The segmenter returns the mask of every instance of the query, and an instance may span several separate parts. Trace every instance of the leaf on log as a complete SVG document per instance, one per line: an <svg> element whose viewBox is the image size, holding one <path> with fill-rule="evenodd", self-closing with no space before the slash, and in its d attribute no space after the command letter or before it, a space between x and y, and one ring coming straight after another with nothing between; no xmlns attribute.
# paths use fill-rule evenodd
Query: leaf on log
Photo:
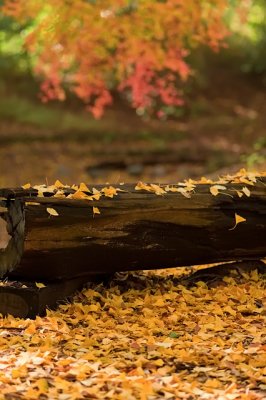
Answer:
<svg viewBox="0 0 266 400"><path fill-rule="evenodd" d="M100 211L98 207L93 207L93 214L95 215L96 214L100 214Z"/></svg>
<svg viewBox="0 0 266 400"><path fill-rule="evenodd" d="M228 230L234 230L239 223L244 222L247 220L243 217L235 213L235 225L231 228Z"/></svg>
<svg viewBox="0 0 266 400"><path fill-rule="evenodd" d="M31 188L31 184L29 183L27 183L22 186L23 189L27 189Z"/></svg>
<svg viewBox="0 0 266 400"><path fill-rule="evenodd" d="M226 190L226 187L221 185L214 185L210 187L210 191L212 195L217 196L220 192L222 190Z"/></svg>
<svg viewBox="0 0 266 400"><path fill-rule="evenodd" d="M249 189L247 187L243 187L242 190L243 193L248 197L250 197L251 193Z"/></svg>
<svg viewBox="0 0 266 400"><path fill-rule="evenodd" d="M47 210L48 214L54 216L58 216L59 215L57 211L54 209L49 207L45 210Z"/></svg>

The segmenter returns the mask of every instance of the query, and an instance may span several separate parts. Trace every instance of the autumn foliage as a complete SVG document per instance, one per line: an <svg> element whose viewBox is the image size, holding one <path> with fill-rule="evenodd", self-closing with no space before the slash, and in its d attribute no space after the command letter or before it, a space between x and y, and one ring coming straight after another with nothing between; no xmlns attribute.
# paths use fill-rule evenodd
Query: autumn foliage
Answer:
<svg viewBox="0 0 266 400"><path fill-rule="evenodd" d="M189 56L197 46L205 44L215 50L219 49L229 32L224 22L224 16L229 6L230 0L153 0L114 0L110 1L78 0L46 0L45 2L33 0L5 0L3 9L4 13L15 18L22 23L31 21L31 28L25 37L25 45L35 61L34 69L36 74L42 77L42 97L44 101L54 99L65 100L67 88L85 102L87 108L97 118L101 116L106 106L112 104L112 92L119 91L140 114L155 111L159 117L163 115L166 107L174 107L182 105L182 87L193 72L189 60Z"/></svg>

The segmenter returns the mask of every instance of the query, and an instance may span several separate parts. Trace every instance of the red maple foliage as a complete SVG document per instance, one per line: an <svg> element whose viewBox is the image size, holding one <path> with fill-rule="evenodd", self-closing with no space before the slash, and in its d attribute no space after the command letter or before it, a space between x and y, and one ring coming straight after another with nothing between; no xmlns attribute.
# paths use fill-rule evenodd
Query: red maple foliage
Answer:
<svg viewBox="0 0 266 400"><path fill-rule="evenodd" d="M53 99L65 100L67 88L85 102L87 108L97 118L101 117L106 106L112 104L112 92L116 90L126 97L140 113L156 111L159 117L163 116L165 106L177 107L183 104L182 87L193 72L187 58L197 46L204 44L216 51L222 46L229 32L224 22L224 16L231 0L111 0L46 0L45 2L33 0L5 0L2 11L21 22L32 21L30 32L25 36L25 45L35 61L34 71L44 79L41 85L43 102Z"/></svg>

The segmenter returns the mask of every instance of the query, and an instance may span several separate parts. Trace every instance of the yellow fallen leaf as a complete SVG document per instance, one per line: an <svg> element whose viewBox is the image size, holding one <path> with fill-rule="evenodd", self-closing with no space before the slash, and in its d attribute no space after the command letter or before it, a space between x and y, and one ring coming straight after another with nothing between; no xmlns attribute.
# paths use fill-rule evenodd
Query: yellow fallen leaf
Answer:
<svg viewBox="0 0 266 400"><path fill-rule="evenodd" d="M92 191L94 195L99 194L100 194L100 191L97 189L93 187Z"/></svg>
<svg viewBox="0 0 266 400"><path fill-rule="evenodd" d="M49 388L48 382L45 378L42 378L38 379L35 383L35 384L41 393L45 393L47 392Z"/></svg>
<svg viewBox="0 0 266 400"><path fill-rule="evenodd" d="M94 312L99 311L99 306L95 304L90 304L92 305L87 306L87 310L91 312Z"/></svg>
<svg viewBox="0 0 266 400"><path fill-rule="evenodd" d="M100 214L100 212L99 208L95 207L93 207L93 215L98 214Z"/></svg>
<svg viewBox="0 0 266 400"><path fill-rule="evenodd" d="M162 195L166 193L166 192L163 188L158 185L154 184L149 185L151 186L152 192L153 190L155 194L158 195Z"/></svg>
<svg viewBox="0 0 266 400"><path fill-rule="evenodd" d="M252 280L256 282L260 281L259 280L259 276L257 268L256 270L251 271L250 275L251 279Z"/></svg>
<svg viewBox="0 0 266 400"><path fill-rule="evenodd" d="M210 191L212 195L217 196L220 192L220 190L225 190L226 188L225 186L219 185L214 185L210 187Z"/></svg>
<svg viewBox="0 0 266 400"><path fill-rule="evenodd" d="M34 334L36 331L36 325L33 323L32 323L25 329L24 333L30 335Z"/></svg>
<svg viewBox="0 0 266 400"><path fill-rule="evenodd" d="M225 305L227 306L223 307L223 312L226 312L233 316L236 316L237 312L229 305Z"/></svg>
<svg viewBox="0 0 266 400"><path fill-rule="evenodd" d="M235 224L232 228L228 229L231 230L235 229L235 228L239 223L247 221L246 220L245 218L241 216L236 213L235 214Z"/></svg>
<svg viewBox="0 0 266 400"><path fill-rule="evenodd" d="M101 196L101 194L95 194L91 196L90 197L95 200L99 200Z"/></svg>
<svg viewBox="0 0 266 400"><path fill-rule="evenodd" d="M71 198L76 199L85 199L89 196L87 194L80 190L78 190L73 194L72 194Z"/></svg>
<svg viewBox="0 0 266 400"><path fill-rule="evenodd" d="M207 178L203 176L204 177L200 177L202 178L198 181L198 183L205 184L211 184L214 182L212 180L208 179Z"/></svg>
<svg viewBox="0 0 266 400"><path fill-rule="evenodd" d="M27 189L31 188L31 184L29 183L26 184L22 186L23 189Z"/></svg>
<svg viewBox="0 0 266 400"><path fill-rule="evenodd" d="M64 185L60 180L56 180L54 184L54 185L56 188L60 188L64 187Z"/></svg>
<svg viewBox="0 0 266 400"><path fill-rule="evenodd" d="M191 198L191 194L189 193L188 192L186 188L185 187L181 187L177 189L177 191L187 198Z"/></svg>
<svg viewBox="0 0 266 400"><path fill-rule="evenodd" d="M80 183L79 190L85 192L90 192L90 190L86 184L84 183Z"/></svg>
<svg viewBox="0 0 266 400"><path fill-rule="evenodd" d="M47 286L42 283L35 282L36 287L41 288L43 288Z"/></svg>
<svg viewBox="0 0 266 400"><path fill-rule="evenodd" d="M247 187L243 187L242 190L243 193L248 197L250 197L251 193L249 189Z"/></svg>
<svg viewBox="0 0 266 400"><path fill-rule="evenodd" d="M57 190L53 197L58 198L64 198L66 197L65 192L61 189L59 190Z"/></svg>
<svg viewBox="0 0 266 400"><path fill-rule="evenodd" d="M28 373L27 367L24 365L23 365L16 368L12 369L11 374L13 379L22 378L26 377Z"/></svg>
<svg viewBox="0 0 266 400"><path fill-rule="evenodd" d="M164 361L162 359L158 359L152 362L155 364L155 365L160 367L164 365Z"/></svg>
<svg viewBox="0 0 266 400"><path fill-rule="evenodd" d="M171 187L168 185L166 186L164 187L166 188L164 188L166 192L178 192L179 190L179 188L172 186Z"/></svg>
<svg viewBox="0 0 266 400"><path fill-rule="evenodd" d="M191 191L195 191L194 190L196 187L196 181L195 181L191 179L187 180L185 180L183 185L187 192ZM180 186L180 183L179 184Z"/></svg>
<svg viewBox="0 0 266 400"><path fill-rule="evenodd" d="M98 190L95 188L92 189L93 195L93 199L98 200L99 200L102 195L102 193Z"/></svg>
<svg viewBox="0 0 266 400"><path fill-rule="evenodd" d="M163 299L161 298L160 298L156 300L153 305L159 307L165 307L165 303Z"/></svg>
<svg viewBox="0 0 266 400"><path fill-rule="evenodd" d="M254 187L254 181L252 181L244 177L240 177L239 179L241 183L244 183L248 185L253 185Z"/></svg>
<svg viewBox="0 0 266 400"><path fill-rule="evenodd" d="M51 208L48 207L46 210L47 211L49 215L56 216L58 216L59 215L57 211L55 209Z"/></svg>
<svg viewBox="0 0 266 400"><path fill-rule="evenodd" d="M113 198L114 195L117 195L117 191L116 188L115 188L111 186L107 187L106 187L101 190L103 194L107 197Z"/></svg>
<svg viewBox="0 0 266 400"><path fill-rule="evenodd" d="M148 185L140 181L139 181L135 187L135 190L142 190L151 191L151 187Z"/></svg>
<svg viewBox="0 0 266 400"><path fill-rule="evenodd" d="M216 389L221 387L221 382L217 379L213 379L209 378L209 380L208 378L204 384L204 386L207 386L205 387Z"/></svg>

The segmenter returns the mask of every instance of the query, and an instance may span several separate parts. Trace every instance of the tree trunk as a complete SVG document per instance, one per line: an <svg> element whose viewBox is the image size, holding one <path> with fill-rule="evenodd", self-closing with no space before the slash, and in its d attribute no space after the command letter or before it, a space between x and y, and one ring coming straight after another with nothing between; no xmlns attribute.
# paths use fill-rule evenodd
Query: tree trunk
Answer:
<svg viewBox="0 0 266 400"><path fill-rule="evenodd" d="M98 201L57 198L48 193L43 197L37 197L37 190L7 189L0 190L0 274L15 279L41 280L50 281L85 276L90 277L119 271L164 268L237 260L259 259L266 257L266 178L261 178L253 186L249 185L250 197L245 194L241 197L237 194L246 184L234 183L226 184L226 190L222 190L217 196L211 195L209 184L197 184L189 199L179 192L168 192L160 196L145 190L135 191L135 185L118 186L124 190L112 198L102 196ZM235 214L246 219L235 226ZM93 213L93 207L100 209L100 214ZM59 216L51 215L55 209ZM65 188L66 195L72 191ZM104 186L95 186L100 190Z"/></svg>

